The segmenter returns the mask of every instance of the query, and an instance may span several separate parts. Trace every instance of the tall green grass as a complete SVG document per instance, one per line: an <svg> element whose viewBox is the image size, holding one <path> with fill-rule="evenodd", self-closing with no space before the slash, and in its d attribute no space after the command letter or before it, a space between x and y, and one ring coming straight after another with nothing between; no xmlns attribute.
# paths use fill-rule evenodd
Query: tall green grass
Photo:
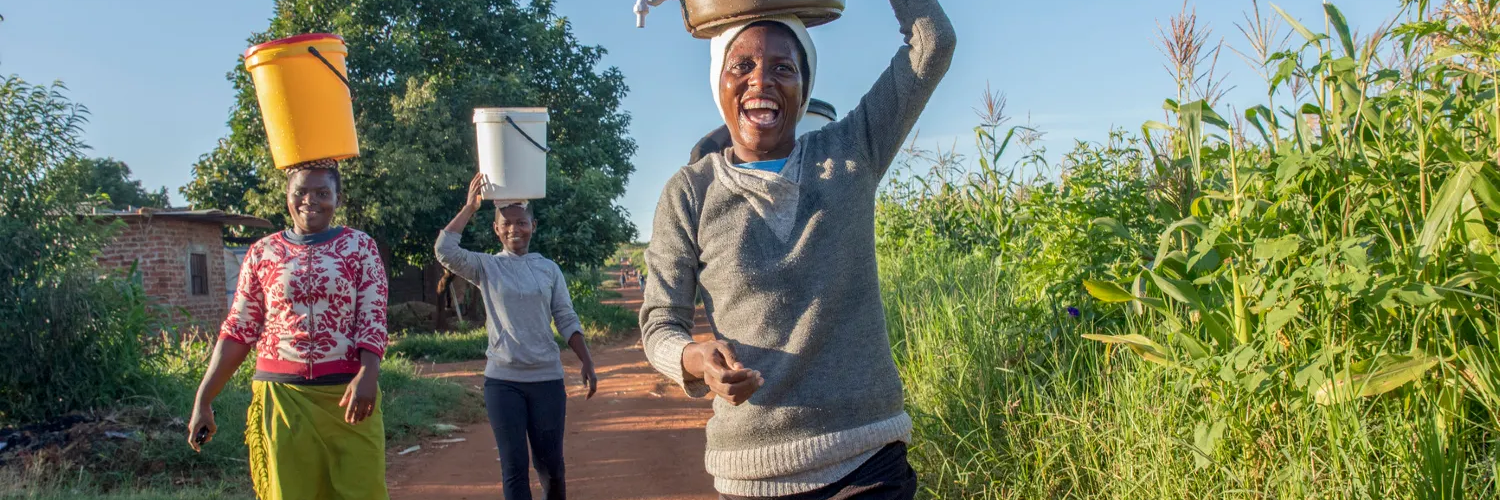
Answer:
<svg viewBox="0 0 1500 500"><path fill-rule="evenodd" d="M1302 395L1279 391L1256 395L1205 383L1188 374L1156 368L1127 351L1081 339L1107 324L1088 312L1075 319L1064 310L1056 318L1014 286L1014 278L984 257L908 253L881 257L886 302L896 356L906 385L908 408L916 423L913 453L926 498L1359 498L1406 497L1419 475L1412 441L1422 423L1398 401L1381 401L1366 407L1320 407ZM1015 321L1024 317L1051 318L1056 321Z"/></svg>
<svg viewBox="0 0 1500 500"><path fill-rule="evenodd" d="M1180 91L1165 103L1168 121L1146 123L1138 136L1118 131L1106 144L1080 144L1055 166L1030 147L1036 133L1023 127L1006 128L993 96L976 135L981 153L977 167L951 155L914 152L907 158L930 169L923 176L892 182L880 201L879 238L892 336L917 424L915 455L929 496L943 498L1486 498L1496 496L1500 371L1500 266L1495 234L1500 216L1500 83L1499 2L1402 3L1401 22L1356 38L1335 6L1325 5L1326 36L1274 9L1247 17L1248 57L1267 80L1267 103L1239 112L1220 107L1211 47L1189 11L1172 21L1164 36ZM1016 168L998 166L1013 142L1026 149ZM1277 46L1281 30L1292 32L1290 45Z"/></svg>

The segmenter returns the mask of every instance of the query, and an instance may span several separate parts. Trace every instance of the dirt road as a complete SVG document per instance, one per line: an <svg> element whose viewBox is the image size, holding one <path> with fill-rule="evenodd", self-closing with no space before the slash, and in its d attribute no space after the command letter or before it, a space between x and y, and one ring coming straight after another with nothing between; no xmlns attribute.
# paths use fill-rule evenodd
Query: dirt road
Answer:
<svg viewBox="0 0 1500 500"><path fill-rule="evenodd" d="M692 400L650 367L635 342L639 335L634 333L608 346L593 346L591 350L600 382L595 398L585 401L586 388L578 384L578 362L569 350L562 353L568 384L565 450L569 499L709 500L717 498L710 477L703 471L704 425L713 412L708 400ZM388 475L392 499L461 499L500 498L500 471L493 435L487 423L469 425L453 436L467 439L454 444L422 443L423 450L391 459ZM483 361L430 365L425 372L428 376L452 378L476 391L483 385ZM621 290L623 297L613 302L634 311L640 307L640 288L632 286ZM701 311L695 336L709 334ZM537 499L542 498L532 469L533 492Z"/></svg>

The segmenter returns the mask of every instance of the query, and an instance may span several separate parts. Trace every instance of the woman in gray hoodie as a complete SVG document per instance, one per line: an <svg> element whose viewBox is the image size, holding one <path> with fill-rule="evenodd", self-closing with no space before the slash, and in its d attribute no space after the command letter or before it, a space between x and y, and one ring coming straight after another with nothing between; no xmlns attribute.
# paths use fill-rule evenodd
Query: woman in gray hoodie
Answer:
<svg viewBox="0 0 1500 500"><path fill-rule="evenodd" d="M889 0L906 40L872 88L845 118L799 138L794 133L811 95L817 53L796 17L770 18L731 28L712 41L714 94L733 144L681 169L663 188L646 257L650 272L640 317L645 354L653 366L695 396L716 394L704 462L723 498L913 498L917 485L904 449L912 431L886 329L874 244L874 207L878 186L950 64L956 42L953 29L937 0ZM717 339L696 343L691 336L695 295L702 298Z"/></svg>
<svg viewBox="0 0 1500 500"><path fill-rule="evenodd" d="M483 174L478 174L471 182L464 207L438 236L435 251L438 262L480 289L485 308L488 339L484 399L501 461L503 494L507 500L530 500L531 494L527 470L528 458L527 442L546 499L557 500L565 499L563 443L566 394L559 348L554 341L554 331L563 336L581 363L581 374L588 387L588 399L596 392L597 379L577 314L573 308L564 274L554 262L528 250L536 222L528 204L497 204L494 230L505 248L500 254L489 254L465 250L459 245L464 228L482 206Z"/></svg>

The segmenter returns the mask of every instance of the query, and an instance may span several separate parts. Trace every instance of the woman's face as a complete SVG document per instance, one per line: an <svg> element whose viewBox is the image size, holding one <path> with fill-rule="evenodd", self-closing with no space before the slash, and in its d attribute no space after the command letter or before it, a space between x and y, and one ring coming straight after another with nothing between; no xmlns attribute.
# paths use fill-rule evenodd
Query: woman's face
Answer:
<svg viewBox="0 0 1500 500"><path fill-rule="evenodd" d="M323 231L329 228L336 210L340 205L338 186L334 179L334 174L328 169L306 169L294 171L288 178L287 192L287 206L297 232L301 234L312 234Z"/></svg>
<svg viewBox="0 0 1500 500"><path fill-rule="evenodd" d="M515 255L525 255L529 250L529 243L535 228L533 219L524 208L517 206L510 206L499 210L495 224L495 231L505 248Z"/></svg>
<svg viewBox="0 0 1500 500"><path fill-rule="evenodd" d="M741 161L755 161L788 157L795 144L795 131L803 100L803 81L801 56L797 39L785 31L765 26L753 26L741 32L728 50L720 79L719 104L733 137L735 152Z"/></svg>

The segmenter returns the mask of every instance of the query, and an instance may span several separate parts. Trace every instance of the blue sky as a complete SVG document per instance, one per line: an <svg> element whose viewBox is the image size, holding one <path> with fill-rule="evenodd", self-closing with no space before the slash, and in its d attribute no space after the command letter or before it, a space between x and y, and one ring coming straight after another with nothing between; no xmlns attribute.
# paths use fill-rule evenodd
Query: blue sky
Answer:
<svg viewBox="0 0 1500 500"><path fill-rule="evenodd" d="M175 204L185 203L176 190L191 179L191 164L225 135L233 91L225 76L245 48L247 36L268 26L273 0L0 0L0 75L16 74L33 83L63 81L71 97L92 111L84 136L95 156L111 156L126 162L147 187L168 186ZM975 109L986 86L1008 95L1013 124L1030 122L1047 134L1045 143L1054 157L1069 148L1074 139L1103 140L1114 126L1137 130L1143 121L1162 118L1161 102L1175 92L1154 42L1157 28L1182 8L1181 0L943 0L961 40L953 66L918 125L921 145L971 149ZM634 28L633 0L557 0L581 42L609 49L603 65L621 68L631 89L623 108L633 115L632 135L640 147L624 205L646 240L656 199L665 180L682 165L696 139L720 124L707 83L707 43L687 36L674 1L652 11L645 29ZM902 39L887 1L852 0L843 20L811 30L821 58L815 96L847 112L886 66ZM1231 46L1245 46L1236 27L1250 0L1208 0L1196 2L1200 19ZM1226 51L1220 63L1236 87L1225 104L1257 104L1265 86L1238 57ZM1337 3L1358 31L1367 31L1396 13L1400 0L1349 0ZM1283 0L1277 3L1316 30L1323 28L1321 0Z"/></svg>

